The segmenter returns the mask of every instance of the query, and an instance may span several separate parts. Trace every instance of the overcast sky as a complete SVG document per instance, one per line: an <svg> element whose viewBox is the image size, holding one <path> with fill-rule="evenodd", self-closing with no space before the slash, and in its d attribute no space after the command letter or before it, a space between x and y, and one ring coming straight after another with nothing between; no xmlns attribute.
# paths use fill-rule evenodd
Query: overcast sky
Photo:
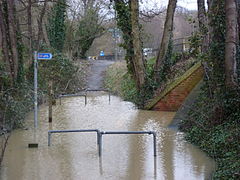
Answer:
<svg viewBox="0 0 240 180"><path fill-rule="evenodd" d="M155 7L156 9L159 8L166 6L167 6L169 0L143 0L144 4L147 4L149 8L150 7ZM197 0L178 0L178 1L177 5L185 8L191 10L197 10Z"/></svg>

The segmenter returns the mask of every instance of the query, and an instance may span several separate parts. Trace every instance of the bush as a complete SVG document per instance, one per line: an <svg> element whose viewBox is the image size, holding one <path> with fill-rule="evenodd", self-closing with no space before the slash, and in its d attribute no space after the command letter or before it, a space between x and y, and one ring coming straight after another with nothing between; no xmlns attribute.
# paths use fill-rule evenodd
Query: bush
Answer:
<svg viewBox="0 0 240 180"><path fill-rule="evenodd" d="M27 112L33 107L33 93L31 84L23 83L22 84L18 84L18 87L15 87L7 89L3 91L1 91L0 96L0 110L1 124L1 128L4 128L10 131L11 130L15 128L22 127L23 121Z"/></svg>

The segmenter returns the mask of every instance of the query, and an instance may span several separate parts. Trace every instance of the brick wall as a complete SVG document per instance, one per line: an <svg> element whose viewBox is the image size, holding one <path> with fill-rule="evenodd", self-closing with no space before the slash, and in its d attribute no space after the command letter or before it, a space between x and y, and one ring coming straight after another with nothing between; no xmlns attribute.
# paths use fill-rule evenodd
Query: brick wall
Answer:
<svg viewBox="0 0 240 180"><path fill-rule="evenodd" d="M201 65L200 67L196 69L193 73L185 79L170 91L163 97L151 108L152 110L163 111L177 111L184 101L185 99L191 91L198 83L203 77L203 69Z"/></svg>

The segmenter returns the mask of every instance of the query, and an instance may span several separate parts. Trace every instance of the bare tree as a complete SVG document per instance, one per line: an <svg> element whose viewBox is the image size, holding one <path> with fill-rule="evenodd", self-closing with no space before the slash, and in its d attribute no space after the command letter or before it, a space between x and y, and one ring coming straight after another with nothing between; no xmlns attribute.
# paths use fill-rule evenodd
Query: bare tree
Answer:
<svg viewBox="0 0 240 180"><path fill-rule="evenodd" d="M46 11L47 4L48 0L45 0L45 1L43 5L41 12L40 10L40 15L38 21L38 28L37 43L37 48L35 49L39 50L40 46L40 42L44 35L44 31L43 33L44 30L42 30L46 27L43 27L43 22ZM50 45L49 41L47 44L49 44L49 47Z"/></svg>
<svg viewBox="0 0 240 180"><path fill-rule="evenodd" d="M87 52L93 43L95 39L103 35L104 31L103 25L106 18L109 13L109 9L106 7L105 0L72 0L68 2L70 6L68 10L67 30L66 37L66 42L65 46L68 52L67 52L70 56L85 58Z"/></svg>
<svg viewBox="0 0 240 180"><path fill-rule="evenodd" d="M166 57L167 52L173 29L173 20L176 7L177 1L178 0L169 0L167 11L166 20L165 19L164 30L163 35L161 43L160 50L159 50L156 62L154 69L155 71L155 75L154 77L156 81L159 81L159 72L160 68L163 64L164 60Z"/></svg>
<svg viewBox="0 0 240 180"><path fill-rule="evenodd" d="M132 30L134 54L134 66L136 74L137 80L137 85L139 89L145 84L145 71L144 60L142 50L142 43L140 39L139 20L139 2L137 1L131 1L131 14Z"/></svg>
<svg viewBox="0 0 240 180"><path fill-rule="evenodd" d="M237 4L235 0L228 0L225 2L226 20L226 33L225 52L225 72L226 76L225 83L227 87L233 87L236 85L237 71L236 61L237 53L238 33L238 23L237 19L238 15L237 8Z"/></svg>

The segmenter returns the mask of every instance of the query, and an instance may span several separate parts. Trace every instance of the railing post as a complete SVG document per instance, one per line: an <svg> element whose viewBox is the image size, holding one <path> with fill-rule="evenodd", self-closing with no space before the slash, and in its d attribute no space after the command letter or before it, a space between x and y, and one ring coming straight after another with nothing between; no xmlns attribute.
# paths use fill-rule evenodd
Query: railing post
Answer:
<svg viewBox="0 0 240 180"><path fill-rule="evenodd" d="M85 105L87 105L87 101L88 89L86 89L85 94Z"/></svg>
<svg viewBox="0 0 240 180"><path fill-rule="evenodd" d="M102 155L102 132L100 132L99 135L99 157L103 156Z"/></svg>
<svg viewBox="0 0 240 180"><path fill-rule="evenodd" d="M153 136L153 141L154 153L154 157L158 156L157 155L156 146L156 132L152 132Z"/></svg>
<svg viewBox="0 0 240 180"><path fill-rule="evenodd" d="M48 132L48 146L51 146L51 132Z"/></svg>
<svg viewBox="0 0 240 180"><path fill-rule="evenodd" d="M61 101L61 95L59 96L60 98L60 106L62 104Z"/></svg>

